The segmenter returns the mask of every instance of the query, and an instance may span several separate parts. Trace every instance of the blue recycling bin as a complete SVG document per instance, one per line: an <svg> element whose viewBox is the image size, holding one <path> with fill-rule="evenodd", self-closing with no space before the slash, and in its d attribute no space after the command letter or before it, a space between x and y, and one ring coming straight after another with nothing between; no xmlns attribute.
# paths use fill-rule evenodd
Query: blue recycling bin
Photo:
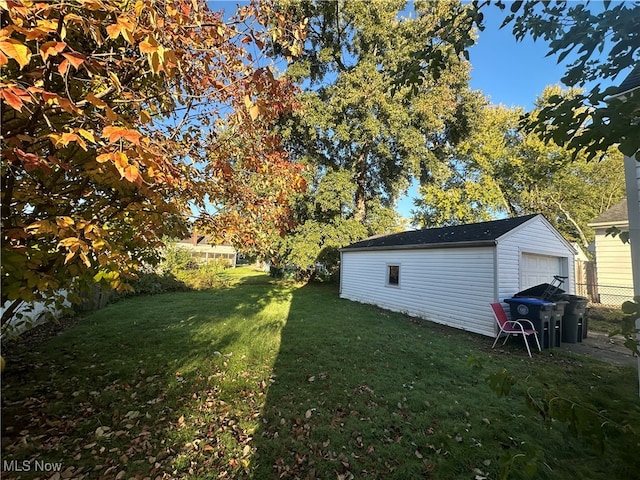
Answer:
<svg viewBox="0 0 640 480"><path fill-rule="evenodd" d="M523 318L531 321L538 334L538 338L540 342L541 348L550 348L554 346L556 334L555 322L553 322L555 303L536 298L520 297L511 298L504 299L504 302L508 304L510 308L511 319L515 320L519 318ZM552 323L554 323L553 328L552 332ZM561 328L557 333L561 332Z"/></svg>

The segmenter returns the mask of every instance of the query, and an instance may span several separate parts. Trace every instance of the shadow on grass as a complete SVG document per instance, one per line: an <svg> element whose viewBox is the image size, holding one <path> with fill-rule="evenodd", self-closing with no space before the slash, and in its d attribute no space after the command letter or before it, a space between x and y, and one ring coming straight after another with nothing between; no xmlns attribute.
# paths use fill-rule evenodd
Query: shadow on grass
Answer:
<svg viewBox="0 0 640 480"><path fill-rule="evenodd" d="M450 331L393 313L339 299L334 287L310 285L295 291L286 324L282 330L280 348L274 367L274 383L270 386L260 428L254 439L256 454L253 467L254 478L429 478L442 462L462 455L452 453L458 440L469 428L466 401L459 405L448 397L456 392L464 395L481 383L465 363L472 337L456 331L460 343L452 346ZM486 471L485 459L471 454L468 459L460 458L460 465L447 469L448 475L466 474L476 468ZM485 390L477 398L491 394ZM451 403L438 406L443 400Z"/></svg>
<svg viewBox="0 0 640 480"><path fill-rule="evenodd" d="M251 477L256 479L297 478L340 479L361 478L411 479L497 478L510 469L509 478L607 478L615 472L623 472L638 462L611 467L617 460L598 458L589 442L567 435L565 427L549 428L525 405L526 377L549 369L551 382L567 382L574 375L581 375L572 362L545 355L530 360L523 347L512 354L504 350L496 360L490 347L491 339L340 299L334 287L310 285L295 290L287 319L281 334L280 347L273 369L273 378L253 442L255 454L251 462ZM468 363L469 356L479 357L489 366L506 366L523 380L508 398L498 398L486 385L486 372L478 374Z"/></svg>

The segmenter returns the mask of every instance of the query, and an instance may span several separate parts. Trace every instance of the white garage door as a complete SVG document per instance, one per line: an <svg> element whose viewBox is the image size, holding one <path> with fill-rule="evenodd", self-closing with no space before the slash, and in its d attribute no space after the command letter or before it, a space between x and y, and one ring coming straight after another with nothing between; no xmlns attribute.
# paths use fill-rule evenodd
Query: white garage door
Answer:
<svg viewBox="0 0 640 480"><path fill-rule="evenodd" d="M554 275L562 275L562 259L559 257L522 253L522 259L520 281L521 290L543 283L551 283Z"/></svg>

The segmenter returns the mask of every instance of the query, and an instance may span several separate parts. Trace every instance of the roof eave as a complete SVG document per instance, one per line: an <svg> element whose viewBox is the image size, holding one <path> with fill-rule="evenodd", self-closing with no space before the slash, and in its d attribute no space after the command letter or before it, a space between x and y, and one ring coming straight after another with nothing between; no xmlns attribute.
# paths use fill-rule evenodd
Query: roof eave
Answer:
<svg viewBox="0 0 640 480"><path fill-rule="evenodd" d="M610 101L614 99L619 99L623 101L626 101L626 96L630 93L640 89L640 86L635 86L626 90L609 96L604 99L604 101L608 103Z"/></svg>
<svg viewBox="0 0 640 480"><path fill-rule="evenodd" d="M367 246L359 247L347 247L340 249L340 252L369 251L407 250L422 250L427 249L450 248L480 247L483 246L494 246L498 243L494 240L475 240L477 241L446 242L422 244L402 245Z"/></svg>
<svg viewBox="0 0 640 480"><path fill-rule="evenodd" d="M609 221L593 223L586 224L590 227L595 229L598 228L604 228L620 226L628 226L629 222L628 220L617 220L615 221Z"/></svg>

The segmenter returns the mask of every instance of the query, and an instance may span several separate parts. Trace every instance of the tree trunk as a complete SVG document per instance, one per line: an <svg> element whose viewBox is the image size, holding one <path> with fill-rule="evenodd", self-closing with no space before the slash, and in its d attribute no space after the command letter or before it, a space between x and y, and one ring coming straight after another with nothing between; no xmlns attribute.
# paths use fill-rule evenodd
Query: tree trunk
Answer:
<svg viewBox="0 0 640 480"><path fill-rule="evenodd" d="M589 245L589 243L584 233L578 223L573 219L568 211L563 208L561 203L552 197L551 196L551 200L556 204L558 208L567 219L575 228L577 231L584 248L587 249Z"/></svg>
<svg viewBox="0 0 640 480"><path fill-rule="evenodd" d="M354 179L356 184L355 197L354 219L361 223L365 221L367 212L366 209L366 192L367 170L367 165L368 147L365 146L362 151L355 165Z"/></svg>

